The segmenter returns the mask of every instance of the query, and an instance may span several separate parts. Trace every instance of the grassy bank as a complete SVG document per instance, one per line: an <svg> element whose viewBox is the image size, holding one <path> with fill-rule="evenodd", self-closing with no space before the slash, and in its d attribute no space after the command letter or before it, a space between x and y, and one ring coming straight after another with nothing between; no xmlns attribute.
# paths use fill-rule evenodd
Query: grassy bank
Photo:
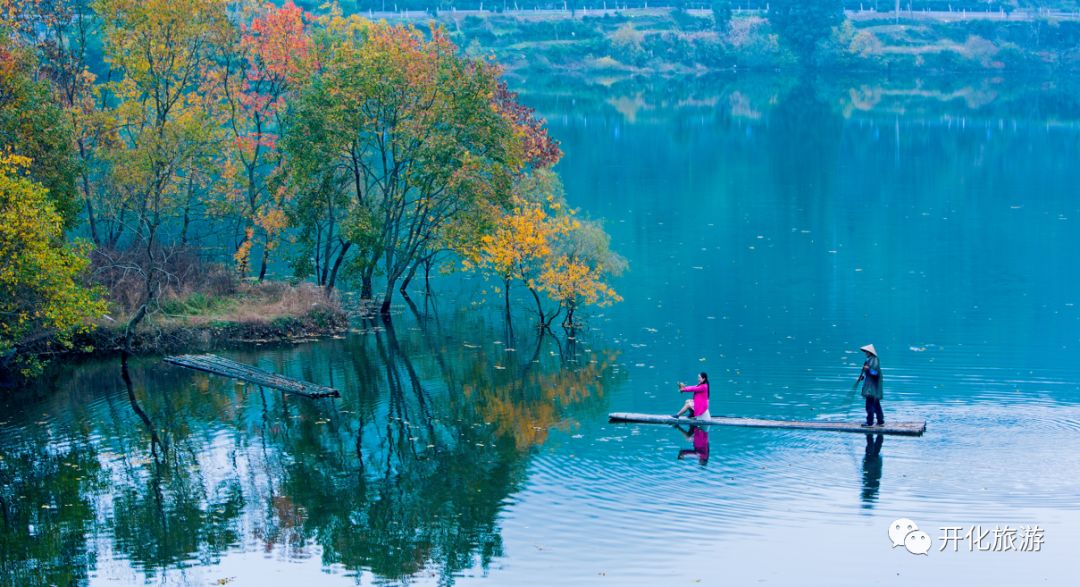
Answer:
<svg viewBox="0 0 1080 587"><path fill-rule="evenodd" d="M134 331L131 348L134 353L161 353L204 350L239 344L253 344L304 339L335 334L348 328L348 317L336 296L328 296L325 290L310 283L244 280L231 266L203 261L194 249L175 248L157 252L156 258L165 260L153 270L160 277L152 282L153 293L144 318ZM9 364L17 365L41 359L46 361L64 356L118 352L123 349L127 325L146 299L145 260L137 252L96 249L91 256L91 267L85 276L86 286L96 289L107 303L107 311L74 337L71 345L58 346L45 336L38 343L21 346L17 355L9 358ZM5 381L19 379L18 371L9 369L1 379Z"/></svg>
<svg viewBox="0 0 1080 587"><path fill-rule="evenodd" d="M718 27L710 10L633 9L620 11L517 13L440 12L436 19L450 30L457 43L473 56L492 55L511 72L550 71L595 75L606 73L697 73L716 70L791 68L799 61L761 11L736 11L727 25ZM813 61L818 67L861 70L914 71L1080 71L1080 20L1070 15L903 12L898 13L848 12L846 20L819 44ZM407 20L424 23L432 19L431 14L411 13Z"/></svg>
<svg viewBox="0 0 1080 587"><path fill-rule="evenodd" d="M159 354L185 352L199 352L231 347L306 340L338 334L347 330L350 319L335 296L328 298L323 290L309 283L295 284L275 281L237 282L229 291L191 290L167 293L137 329L130 350L137 354ZM31 347L24 350L44 363L70 357L118 353L124 348L125 330L130 313L114 297L110 302L112 312L96 321L89 329L76 335L70 348ZM0 370L0 388L19 386L27 380L16 370Z"/></svg>
<svg viewBox="0 0 1080 587"><path fill-rule="evenodd" d="M158 304L157 310L149 315L135 335L132 350L138 353L158 353L205 350L239 344L253 344L314 338L338 333L347 329L348 319L336 298L328 298L322 289L308 283L293 284L284 282L239 282L233 290L223 294L201 291L169 296ZM104 318L75 347L92 347L92 352L112 352L122 350L128 313L123 312Z"/></svg>

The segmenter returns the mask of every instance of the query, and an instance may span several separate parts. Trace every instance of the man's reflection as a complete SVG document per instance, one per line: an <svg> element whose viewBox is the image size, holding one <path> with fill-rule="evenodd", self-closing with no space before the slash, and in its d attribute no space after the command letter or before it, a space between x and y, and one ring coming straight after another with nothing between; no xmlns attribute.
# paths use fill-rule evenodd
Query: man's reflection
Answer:
<svg viewBox="0 0 1080 587"><path fill-rule="evenodd" d="M880 434L874 435L866 433L866 446L863 464L862 491L863 508L871 508L877 499L882 471L883 459L880 454L883 443L884 435Z"/></svg>
<svg viewBox="0 0 1080 587"><path fill-rule="evenodd" d="M709 446L708 433L702 428L695 426L690 426L689 430L685 430L680 426L674 426L687 440L691 440L693 445L693 449L683 449L679 451L677 459L681 460L688 456L696 456L701 465L706 465L709 457Z"/></svg>

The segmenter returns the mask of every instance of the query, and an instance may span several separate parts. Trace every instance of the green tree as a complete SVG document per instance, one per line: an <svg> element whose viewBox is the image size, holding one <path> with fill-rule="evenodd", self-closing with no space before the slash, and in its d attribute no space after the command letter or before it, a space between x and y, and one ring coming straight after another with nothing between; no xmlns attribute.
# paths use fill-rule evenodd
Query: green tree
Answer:
<svg viewBox="0 0 1080 587"><path fill-rule="evenodd" d="M819 43L830 35L832 28L840 24L844 18L842 0L772 0L769 5L768 19L771 25L783 41L789 45L802 64L812 66L813 58Z"/></svg>
<svg viewBox="0 0 1080 587"><path fill-rule="evenodd" d="M711 6L714 22L714 27L717 32L722 34L728 31L732 17L732 10L730 0L714 0Z"/></svg>
<svg viewBox="0 0 1080 587"><path fill-rule="evenodd" d="M47 190L48 198L62 218L65 228L71 228L76 222L78 205L75 184L78 169L72 151L72 131L47 82L38 81L33 77L38 64L32 51L17 44L13 36L3 34L0 27L0 153L9 152L29 158L29 175Z"/></svg>
<svg viewBox="0 0 1080 587"><path fill-rule="evenodd" d="M64 244L63 220L44 187L21 174L30 167L30 160L17 156L0 156L0 367L19 370L25 376L34 375L42 366L33 354L56 347L71 347L74 334L88 328L88 320L101 315L105 310L97 291L81 286L79 278L89 264L83 248Z"/></svg>
<svg viewBox="0 0 1080 587"><path fill-rule="evenodd" d="M339 248L339 256L353 247L362 281L361 296L371 295L371 279L377 269L386 277L380 312L387 315L397 284L418 259L431 252L448 224L458 217L488 205L505 206L514 176L530 162L535 146L529 131L534 127L519 119L520 112L499 83L497 68L487 62L463 58L441 29L433 29L426 35L413 27L394 26L352 18L332 17L326 21L328 35L320 61L323 71L297 109L298 118L291 128L302 137L294 142L309 152L330 155L321 165L336 169L332 185L350 194L349 212L340 235L348 242Z"/></svg>

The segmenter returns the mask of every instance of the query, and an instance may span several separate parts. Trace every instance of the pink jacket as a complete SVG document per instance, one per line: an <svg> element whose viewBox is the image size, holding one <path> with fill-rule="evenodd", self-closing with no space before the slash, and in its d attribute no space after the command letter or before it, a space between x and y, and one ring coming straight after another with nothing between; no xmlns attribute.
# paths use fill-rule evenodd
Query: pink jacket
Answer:
<svg viewBox="0 0 1080 587"><path fill-rule="evenodd" d="M701 385L688 386L684 387L681 392L693 392L694 408L694 415L696 416L702 414L708 410L708 400L709 390L707 384L699 384Z"/></svg>

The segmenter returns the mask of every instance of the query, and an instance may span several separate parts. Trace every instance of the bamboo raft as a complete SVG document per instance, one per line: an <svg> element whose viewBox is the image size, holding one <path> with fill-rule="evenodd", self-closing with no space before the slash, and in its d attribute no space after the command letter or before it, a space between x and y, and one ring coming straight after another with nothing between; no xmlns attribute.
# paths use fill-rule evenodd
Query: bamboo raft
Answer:
<svg viewBox="0 0 1080 587"><path fill-rule="evenodd" d="M313 398L332 397L339 397L340 393L336 389L272 373L247 365L213 355L204 354L202 355L184 355L164 357L165 362L183 367L237 379L258 385L278 389L285 392Z"/></svg>
<svg viewBox="0 0 1080 587"><path fill-rule="evenodd" d="M635 413L609 413L609 422L626 423L687 424L698 426L705 425L735 426L742 427L814 430L916 436L921 436L927 427L925 421L911 422L888 422L883 426L862 427L859 423L844 422L772 420L734 417L690 418L676 418L666 415Z"/></svg>

